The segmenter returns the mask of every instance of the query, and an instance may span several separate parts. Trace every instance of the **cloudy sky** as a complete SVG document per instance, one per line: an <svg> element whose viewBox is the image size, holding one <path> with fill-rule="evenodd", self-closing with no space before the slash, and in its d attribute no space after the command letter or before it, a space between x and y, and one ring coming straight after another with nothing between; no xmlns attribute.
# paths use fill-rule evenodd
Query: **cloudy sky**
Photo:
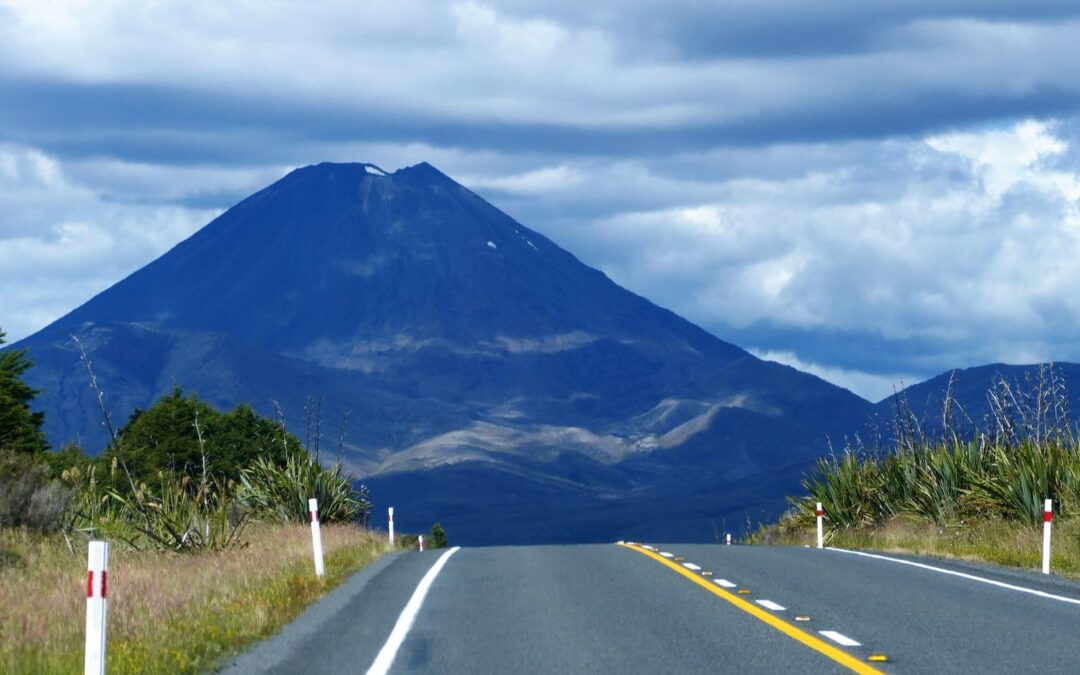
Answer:
<svg viewBox="0 0 1080 675"><path fill-rule="evenodd" d="M370 161L390 170L427 160L623 285L762 356L809 370L873 399L952 367L1080 357L1080 3L918 0L547 1L470 2L253 0L213 3L131 0L0 0L0 325L12 340L25 337L165 251L236 201L298 166L324 161Z"/></svg>

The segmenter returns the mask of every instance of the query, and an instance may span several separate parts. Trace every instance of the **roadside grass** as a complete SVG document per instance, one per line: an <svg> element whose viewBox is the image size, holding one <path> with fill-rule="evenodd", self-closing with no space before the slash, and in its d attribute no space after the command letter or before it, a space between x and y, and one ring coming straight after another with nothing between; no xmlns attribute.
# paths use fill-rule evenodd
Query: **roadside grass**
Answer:
<svg viewBox="0 0 1080 675"><path fill-rule="evenodd" d="M895 517L878 524L837 529L826 532L826 545L861 550L913 554L946 559L988 562L1036 571L1041 567L1042 527L1000 518L963 520L939 525L928 521L902 517ZM1056 575L1080 581L1080 521L1055 519L1053 527L1051 570ZM807 527L803 520L788 516L773 525L765 527L748 537L749 543L763 545L816 546L816 536L813 526Z"/></svg>
<svg viewBox="0 0 1080 675"><path fill-rule="evenodd" d="M117 545L110 553L108 627L108 668L112 673L194 673L209 670L255 641L274 634L313 601L389 550L384 537L349 525L322 525L326 577L320 580L314 576L310 530L308 526L255 524L246 533L246 548L179 554L134 551ZM82 671L85 618L86 546L72 554L62 536L37 534L24 530L0 529L0 673L78 673Z"/></svg>

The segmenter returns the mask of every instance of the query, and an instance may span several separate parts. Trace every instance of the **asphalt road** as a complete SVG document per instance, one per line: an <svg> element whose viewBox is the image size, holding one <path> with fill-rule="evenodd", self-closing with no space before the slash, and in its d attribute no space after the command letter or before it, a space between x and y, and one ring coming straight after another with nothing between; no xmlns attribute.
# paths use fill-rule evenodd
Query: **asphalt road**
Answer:
<svg viewBox="0 0 1080 675"><path fill-rule="evenodd" d="M905 558L936 569L841 551L798 548L656 544L653 549L613 545L457 549L433 572L444 551L393 554L362 571L273 638L236 660L227 673L365 673L381 652L392 673L736 673L823 672L954 673L1080 673L1080 585L1051 577L994 567ZM408 603L418 608L411 623L398 619ZM427 596L410 601L426 577Z"/></svg>

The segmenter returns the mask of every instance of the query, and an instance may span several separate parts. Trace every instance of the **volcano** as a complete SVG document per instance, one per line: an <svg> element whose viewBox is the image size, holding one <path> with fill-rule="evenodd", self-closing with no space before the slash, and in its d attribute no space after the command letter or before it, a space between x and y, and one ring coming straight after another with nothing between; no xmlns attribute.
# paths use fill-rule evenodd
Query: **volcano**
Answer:
<svg viewBox="0 0 1080 675"><path fill-rule="evenodd" d="M178 385L221 407L247 402L266 415L279 403L292 430L304 439L312 400L320 402L324 457L336 454L338 419L349 411L342 459L353 476L370 487L378 506L395 506L399 529L422 531L439 519L456 543L604 541L630 537L709 541L776 512L810 463L827 450L828 441L860 426L873 409L868 402L819 378L758 358L625 289L426 163L388 173L371 164L324 164L301 168L237 204L172 250L14 347L28 349L36 363L27 380L44 391L38 402L47 412L46 432L54 444L76 439L93 453L107 440L71 334L86 346L115 419L120 420Z"/></svg>

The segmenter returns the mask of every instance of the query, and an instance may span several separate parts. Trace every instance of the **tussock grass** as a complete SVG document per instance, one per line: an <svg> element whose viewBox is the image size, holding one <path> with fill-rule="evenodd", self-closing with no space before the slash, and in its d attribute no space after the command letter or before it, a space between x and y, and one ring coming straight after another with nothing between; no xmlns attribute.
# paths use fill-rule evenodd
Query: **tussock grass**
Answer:
<svg viewBox="0 0 1080 675"><path fill-rule="evenodd" d="M319 581L314 575L308 526L255 524L247 530L248 546L193 554L138 551L119 546L112 547L109 573L108 666L112 673L188 673L205 671L255 640L270 636L295 616L307 605L388 550L383 537L349 525L324 525L322 529L327 574ZM45 535L24 530L0 530L0 671L7 673L79 673L82 668L85 615L86 549L71 552L61 535Z"/></svg>

